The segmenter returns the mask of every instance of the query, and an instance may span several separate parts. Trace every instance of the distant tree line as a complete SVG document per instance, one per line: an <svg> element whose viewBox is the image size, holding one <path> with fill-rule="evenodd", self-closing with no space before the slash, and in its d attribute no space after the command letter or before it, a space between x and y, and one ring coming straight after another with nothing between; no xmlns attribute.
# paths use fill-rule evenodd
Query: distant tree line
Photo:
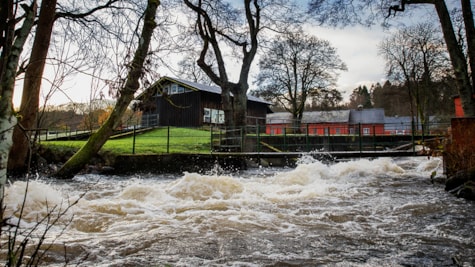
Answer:
<svg viewBox="0 0 475 267"><path fill-rule="evenodd" d="M378 83L372 85L369 89L365 86L361 86L353 90L349 102L340 106L340 108L347 108L354 109L361 105L365 108L384 108L386 116L412 116L416 117L418 115L411 112L411 102L407 86L387 81L382 84ZM431 88L431 93L426 95L427 98L426 113L432 116L436 116L442 118L446 118L454 116L454 111L453 96L457 94L457 89L453 85L453 81L450 77L438 82L435 82Z"/></svg>
<svg viewBox="0 0 475 267"><path fill-rule="evenodd" d="M112 106L99 107L99 106L89 110L88 105L77 104L75 105L68 105L67 107L57 106L50 106L39 114L39 128L57 131L64 131L89 130L91 131L97 129L106 121L112 110ZM139 111L135 111L129 108L124 113L117 129L120 129L140 124L141 114ZM83 108L88 108L87 110Z"/></svg>

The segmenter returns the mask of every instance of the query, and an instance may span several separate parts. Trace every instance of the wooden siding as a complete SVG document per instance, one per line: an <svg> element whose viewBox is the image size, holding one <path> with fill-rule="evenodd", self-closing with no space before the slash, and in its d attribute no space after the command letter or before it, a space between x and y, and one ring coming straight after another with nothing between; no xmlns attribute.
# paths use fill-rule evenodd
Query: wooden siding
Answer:
<svg viewBox="0 0 475 267"><path fill-rule="evenodd" d="M197 127L201 125L200 114L202 114L200 92L188 92L186 93L170 95L169 97L169 101L162 97L157 98L158 103L159 121L159 126L178 126Z"/></svg>
<svg viewBox="0 0 475 267"><path fill-rule="evenodd" d="M209 125L209 123L204 123L204 109L206 108L218 110L222 110L221 95L202 91L196 91L179 94L168 95L169 101L161 96L154 96L155 99L153 108L149 109L143 111L143 120L150 117L154 118L158 116L158 126L165 126L198 127L205 125ZM265 119L268 109L267 104L252 101L248 101L248 107L247 112L248 117L247 121L248 125L265 125ZM157 126L147 124L145 126Z"/></svg>

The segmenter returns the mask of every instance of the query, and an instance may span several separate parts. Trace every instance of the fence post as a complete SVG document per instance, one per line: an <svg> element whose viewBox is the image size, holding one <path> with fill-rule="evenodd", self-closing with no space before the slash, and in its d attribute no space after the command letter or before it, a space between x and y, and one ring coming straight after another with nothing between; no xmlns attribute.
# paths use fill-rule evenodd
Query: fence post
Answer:
<svg viewBox="0 0 475 267"><path fill-rule="evenodd" d="M377 126L373 125L373 150L376 151L376 127Z"/></svg>
<svg viewBox="0 0 475 267"><path fill-rule="evenodd" d="M415 127L414 120L412 120L411 123L411 129L412 127L411 135L412 151L414 155L415 153L415 137L414 133L415 131Z"/></svg>
<svg viewBox="0 0 475 267"><path fill-rule="evenodd" d="M167 141L166 152L168 155L169 151L170 137L170 126L167 126Z"/></svg>
<svg viewBox="0 0 475 267"><path fill-rule="evenodd" d="M286 135L287 130L286 129L288 128L284 128L284 151L287 151L287 142L286 137L287 139L287 133Z"/></svg>
<svg viewBox="0 0 475 267"><path fill-rule="evenodd" d="M260 139L260 126L261 125L257 124L257 152L261 153L259 152L261 152Z"/></svg>
<svg viewBox="0 0 475 267"><path fill-rule="evenodd" d="M306 151L308 152L310 151L309 146L309 126L307 122L306 127Z"/></svg>
<svg viewBox="0 0 475 267"><path fill-rule="evenodd" d="M214 152L213 151L213 131L212 124L210 124L210 153Z"/></svg>
<svg viewBox="0 0 475 267"><path fill-rule="evenodd" d="M358 123L358 127L359 141L359 151L361 154L362 150L362 140L361 127L361 123Z"/></svg>
<svg viewBox="0 0 475 267"><path fill-rule="evenodd" d="M133 141L132 154L135 154L136 138L136 127L134 124L133 131Z"/></svg>

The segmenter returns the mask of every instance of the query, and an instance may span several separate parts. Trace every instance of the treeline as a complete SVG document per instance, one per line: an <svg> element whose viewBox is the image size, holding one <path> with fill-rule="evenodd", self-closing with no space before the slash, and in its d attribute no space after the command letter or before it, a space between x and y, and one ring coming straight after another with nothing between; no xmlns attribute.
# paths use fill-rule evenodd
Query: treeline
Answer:
<svg viewBox="0 0 475 267"><path fill-rule="evenodd" d="M453 117L455 112L454 109L453 97L457 94L457 90L453 85L453 81L447 79L437 82L433 82L427 92L419 97L421 99L418 104L411 96L411 91L406 85L394 84L388 81L381 85L379 83L372 85L369 89L365 86L361 86L353 90L353 92L350 97L349 103L342 106L347 108L354 109L361 105L365 108L384 108L386 116L418 116L418 108L423 110L422 112L427 116L436 116L442 118Z"/></svg>
<svg viewBox="0 0 475 267"><path fill-rule="evenodd" d="M370 86L360 86L354 89L347 102L341 102L335 105L327 105L327 101L312 101L306 105L305 110L309 111L326 110L356 109L360 106L364 108L383 108L386 116L417 116L417 105L414 100L411 101L410 91L407 86L386 81L383 84L377 83ZM424 100L424 113L429 116L436 116L442 119L453 117L455 115L453 97L457 94L457 90L454 85L454 81L448 78L441 81L432 83L427 93L420 97ZM283 111L284 107L275 106L273 111Z"/></svg>
<svg viewBox="0 0 475 267"><path fill-rule="evenodd" d="M77 105L57 106L49 106L39 113L38 126L39 129L44 129L60 131L93 130L98 129L106 120L112 111L113 106L96 107L85 110L78 109L77 106L82 104L75 104ZM140 124L141 114L139 111L135 111L131 109L127 109L124 114L118 128L126 128L131 126Z"/></svg>

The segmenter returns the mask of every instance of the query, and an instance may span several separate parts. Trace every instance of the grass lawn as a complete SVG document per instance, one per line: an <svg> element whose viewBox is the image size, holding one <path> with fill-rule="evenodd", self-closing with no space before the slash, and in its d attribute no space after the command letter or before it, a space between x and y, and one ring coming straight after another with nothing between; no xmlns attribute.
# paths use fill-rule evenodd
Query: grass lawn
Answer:
<svg viewBox="0 0 475 267"><path fill-rule="evenodd" d="M136 135L135 142L135 154L152 154L167 153L167 148L169 153L210 153L210 141L211 139L209 131L189 128L168 128L161 128ZM116 154L131 154L133 151L133 136L123 137L124 138L111 139L106 142L101 151L107 151ZM87 142L85 141L42 141L41 144L46 146L60 149L69 148L78 149Z"/></svg>

